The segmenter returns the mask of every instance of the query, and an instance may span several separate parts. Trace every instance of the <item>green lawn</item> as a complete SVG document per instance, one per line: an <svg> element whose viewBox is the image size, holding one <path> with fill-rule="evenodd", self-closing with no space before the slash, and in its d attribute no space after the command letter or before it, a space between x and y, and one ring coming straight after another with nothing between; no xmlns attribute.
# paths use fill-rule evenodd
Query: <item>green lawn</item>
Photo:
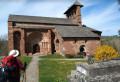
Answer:
<svg viewBox="0 0 120 82"><path fill-rule="evenodd" d="M2 59L4 58L0 58L0 62Z"/></svg>
<svg viewBox="0 0 120 82"><path fill-rule="evenodd" d="M75 66L76 62L85 62L88 60L51 60L47 59L49 60L40 60L39 63L39 82L67 82L67 78L66 80L67 75L70 75L71 71L71 70L75 70L76 68L76 64Z"/></svg>
<svg viewBox="0 0 120 82"><path fill-rule="evenodd" d="M28 63L27 64L27 66L28 66L32 59L32 57L26 56L22 56L17 58L20 59L24 67L24 62ZM21 70L20 73L20 75L24 72Z"/></svg>
<svg viewBox="0 0 120 82"><path fill-rule="evenodd" d="M50 54L45 56L40 56L40 58L65 58L59 54Z"/></svg>

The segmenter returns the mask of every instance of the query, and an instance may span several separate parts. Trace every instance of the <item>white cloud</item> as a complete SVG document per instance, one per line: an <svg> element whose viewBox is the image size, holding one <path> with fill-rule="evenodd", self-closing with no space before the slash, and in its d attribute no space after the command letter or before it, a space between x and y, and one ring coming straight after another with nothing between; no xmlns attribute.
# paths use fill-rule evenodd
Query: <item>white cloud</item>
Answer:
<svg viewBox="0 0 120 82"><path fill-rule="evenodd" d="M54 17L65 18L65 15L63 13L76 1L70 0L72 1L62 1L64 0L57 2L59 1L52 1L54 2L47 1L29 2L29 0L21 0L23 1L15 2L16 1L10 2L0 2L0 29L2 29L3 34L7 33L7 22L8 16L9 14L26 15L37 16ZM96 29L99 30L103 31L103 35L108 35L113 34L113 35L116 33L113 33L111 29L115 28L116 27L118 28L116 29L120 29L116 26L114 25L118 24L119 27L120 25L117 23L113 24L110 24L113 22L118 19L120 19L120 15L117 8L117 4L115 3L111 5L110 4L107 8L105 7L102 11L99 7L97 10L97 6L94 8L90 10L87 10L87 12L91 13L83 17L82 15L82 18L83 24L87 24L86 25ZM101 0L77 0L82 3L81 4L85 5L84 8L85 9L89 8L91 6L95 5L99 5L99 2L101 2ZM118 30L113 30L116 32ZM2 34L1 32L0 34Z"/></svg>
<svg viewBox="0 0 120 82"><path fill-rule="evenodd" d="M106 30L104 29L107 29L108 32L111 32L114 30L110 28L111 26L108 25L111 25L109 24L116 22L114 21L120 19L120 15L118 10L117 3L113 3L115 4L110 5L106 8L104 10L96 9L98 8L92 9L95 11L91 11L90 14L84 17L83 18L83 24L87 24L86 25L94 28L99 30L103 31L103 35L107 33L105 32ZM114 27L116 26L112 26L113 27ZM109 35L110 33L107 34ZM116 33L111 33L114 34Z"/></svg>
<svg viewBox="0 0 120 82"><path fill-rule="evenodd" d="M20 8L21 8L26 1L27 0L22 0L24 1L16 2L17 1L13 2L0 2L0 9L1 7L0 12L0 19L4 18L4 17L8 16L8 15L13 13Z"/></svg>
<svg viewBox="0 0 120 82"><path fill-rule="evenodd" d="M16 14L25 15L40 16L55 17L65 17L63 16L64 10L63 11L64 8L64 4L61 4L64 2L59 2L59 4L56 2L50 2L46 4L46 2L37 2L33 3L29 3L25 5L15 12Z"/></svg>
<svg viewBox="0 0 120 82"><path fill-rule="evenodd" d="M12 14L17 10L23 6L23 4L27 1L25 0L18 2L14 1L13 3L13 1L11 2L7 1L9 2L5 1L4 3L4 1L2 2L1 0L0 5L0 31L1 29L0 35L5 34L9 33L8 32L7 23L9 13L10 14Z"/></svg>

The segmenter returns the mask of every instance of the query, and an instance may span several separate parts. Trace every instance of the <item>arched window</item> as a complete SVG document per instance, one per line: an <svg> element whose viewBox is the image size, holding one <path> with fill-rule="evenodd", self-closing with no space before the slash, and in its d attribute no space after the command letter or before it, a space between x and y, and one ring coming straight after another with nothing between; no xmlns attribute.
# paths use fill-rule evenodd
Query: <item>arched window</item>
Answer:
<svg viewBox="0 0 120 82"><path fill-rule="evenodd" d="M57 38L56 43L59 43L59 40Z"/></svg>

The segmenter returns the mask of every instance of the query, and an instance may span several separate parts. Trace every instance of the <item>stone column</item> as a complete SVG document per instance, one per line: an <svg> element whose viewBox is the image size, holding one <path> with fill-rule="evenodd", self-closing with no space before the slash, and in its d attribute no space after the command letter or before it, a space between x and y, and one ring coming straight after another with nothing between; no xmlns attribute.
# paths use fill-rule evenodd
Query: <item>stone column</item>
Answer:
<svg viewBox="0 0 120 82"><path fill-rule="evenodd" d="M8 22L8 53L12 50L14 49L14 39L13 36L14 38L13 33L13 28L12 27L13 23L12 22Z"/></svg>
<svg viewBox="0 0 120 82"><path fill-rule="evenodd" d="M20 46L20 50L21 56L24 56L25 54L25 33L24 29L21 29L21 35Z"/></svg>
<svg viewBox="0 0 120 82"><path fill-rule="evenodd" d="M52 47L51 44L52 46L51 41L51 30L48 30L48 53L51 54L52 54Z"/></svg>

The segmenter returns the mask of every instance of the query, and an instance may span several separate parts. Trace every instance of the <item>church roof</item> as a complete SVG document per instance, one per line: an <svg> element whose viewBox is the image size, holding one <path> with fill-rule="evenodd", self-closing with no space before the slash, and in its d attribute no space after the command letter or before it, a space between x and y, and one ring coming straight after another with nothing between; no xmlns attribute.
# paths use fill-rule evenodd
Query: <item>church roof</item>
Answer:
<svg viewBox="0 0 120 82"><path fill-rule="evenodd" d="M51 26L35 26L27 25L29 26L25 25L16 25L18 26L14 26L12 27L16 28L29 29L50 29L55 28L53 26L49 27Z"/></svg>
<svg viewBox="0 0 120 82"><path fill-rule="evenodd" d="M102 31L97 30L86 26L82 26L83 29L94 32L101 32L102 34Z"/></svg>
<svg viewBox="0 0 120 82"><path fill-rule="evenodd" d="M58 32L61 36L62 37L98 37L100 36L94 33L90 30L89 29L88 27L84 27L74 26L56 26L56 28Z"/></svg>
<svg viewBox="0 0 120 82"><path fill-rule="evenodd" d="M11 22L22 22L33 23L37 23L48 24L61 25L78 25L78 24L70 19L64 18L59 18L45 17L35 16L31 16L17 15L9 15L8 21Z"/></svg>
<svg viewBox="0 0 120 82"><path fill-rule="evenodd" d="M94 29L87 27L71 26L62 26L58 25L52 26L32 26L28 25L30 26L20 25L18 26L14 26L14 28L18 28L27 29L51 29L55 28L61 36L62 37L98 37L100 36L92 32L93 30L94 32ZM97 31L96 29L95 31Z"/></svg>
<svg viewBox="0 0 120 82"><path fill-rule="evenodd" d="M83 5L77 1L72 5L78 5L83 7Z"/></svg>
<svg viewBox="0 0 120 82"><path fill-rule="evenodd" d="M75 6L78 6L83 7L83 5L77 1L67 9L68 10L64 12L66 13L63 14L65 14L71 9Z"/></svg>

